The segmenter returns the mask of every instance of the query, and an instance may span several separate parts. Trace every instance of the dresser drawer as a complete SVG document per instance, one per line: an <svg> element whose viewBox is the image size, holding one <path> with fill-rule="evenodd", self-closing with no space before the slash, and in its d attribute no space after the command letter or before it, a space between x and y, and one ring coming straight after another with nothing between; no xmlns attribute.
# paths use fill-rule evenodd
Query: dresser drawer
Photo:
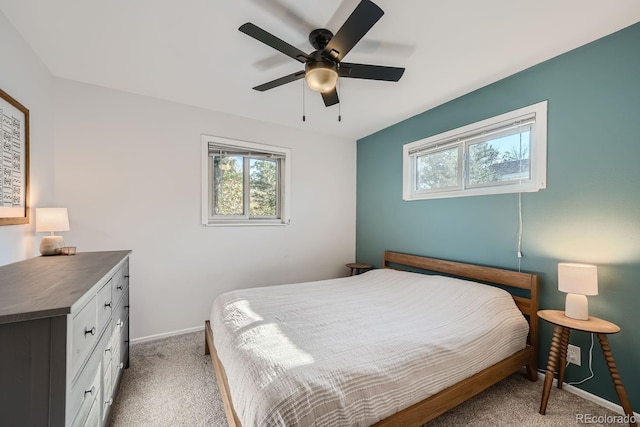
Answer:
<svg viewBox="0 0 640 427"><path fill-rule="evenodd" d="M102 362L102 366L106 368L110 363L113 357L114 346L113 337L111 337L113 336L109 337L108 342L106 346L102 352L103 358ZM109 331L108 330L105 334L105 335L109 335ZM111 326L110 324L109 329Z"/></svg>
<svg viewBox="0 0 640 427"><path fill-rule="evenodd" d="M125 269L126 265L118 270L115 274L112 279L112 294L114 303L114 307L119 304L120 300L125 293L128 288L128 277L124 277L129 275L125 274L127 269Z"/></svg>
<svg viewBox="0 0 640 427"><path fill-rule="evenodd" d="M113 404L112 391L113 390L112 375L111 371L112 367L112 363L109 363L106 367L103 373L103 395L102 393L103 419L104 419L110 410L110 406Z"/></svg>
<svg viewBox="0 0 640 427"><path fill-rule="evenodd" d="M90 301L73 317L72 324L72 329L71 346L72 350L71 357L73 378L97 341L98 335L96 301L96 295L90 299Z"/></svg>
<svg viewBox="0 0 640 427"><path fill-rule="evenodd" d="M121 333L120 350L121 355L120 359L124 364L125 368L129 368L128 358L129 360L129 323L128 318Z"/></svg>
<svg viewBox="0 0 640 427"><path fill-rule="evenodd" d="M122 352L123 349L119 346L118 347L116 353L118 357L118 359L114 359L112 362L112 387L115 388L118 383L118 378L121 372L124 368L124 362L120 361Z"/></svg>
<svg viewBox="0 0 640 427"><path fill-rule="evenodd" d="M112 288L111 279L98 291L97 297L98 329L99 333L102 331L111 318L113 305L112 300Z"/></svg>
<svg viewBox="0 0 640 427"><path fill-rule="evenodd" d="M97 345L95 350L90 357L88 362L80 372L78 378L72 386L69 396L68 409L69 413L74 421L74 425L82 425L82 422L86 417L91 405L89 401L93 399L101 400L102 391L101 378L102 380L103 359L101 356L111 340L111 336L108 329L101 337Z"/></svg>
<svg viewBox="0 0 640 427"><path fill-rule="evenodd" d="M115 308L115 312L113 316L114 322L114 327L116 326L122 328L129 316L129 294L127 290L124 295L118 304Z"/></svg>
<svg viewBox="0 0 640 427"><path fill-rule="evenodd" d="M125 282L125 288L128 288L129 282L129 262L127 258L122 268L123 274L123 278Z"/></svg>
<svg viewBox="0 0 640 427"><path fill-rule="evenodd" d="M101 372L100 365L99 365L93 369L93 377L82 375L76 384L72 389L71 395L70 410L76 414L72 426L83 426L93 405L96 400L100 401ZM90 379L90 381L86 381L86 377Z"/></svg>
<svg viewBox="0 0 640 427"><path fill-rule="evenodd" d="M100 402L97 398L93 403L90 411L85 423L83 427L100 427Z"/></svg>

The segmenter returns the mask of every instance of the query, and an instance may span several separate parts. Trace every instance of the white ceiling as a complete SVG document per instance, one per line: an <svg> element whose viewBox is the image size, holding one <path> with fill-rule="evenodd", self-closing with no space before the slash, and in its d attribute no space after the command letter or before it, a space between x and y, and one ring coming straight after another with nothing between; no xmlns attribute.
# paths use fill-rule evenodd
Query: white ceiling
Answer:
<svg viewBox="0 0 640 427"><path fill-rule="evenodd" d="M315 27L326 27L335 33L360 0L241 0L233 1L211 0L0 0L0 8L55 76L280 124L319 133L357 139L500 79L640 21L640 1L636 0L430 0L374 0L386 13L344 60L350 62L406 67L406 72L398 83L351 79L340 79L341 122L337 122L338 106L326 108L319 95L306 89L306 122L302 122L302 80L264 92L253 91L252 87L301 69L302 65L238 31L240 24L251 22L306 52L313 50L307 41L308 31Z"/></svg>

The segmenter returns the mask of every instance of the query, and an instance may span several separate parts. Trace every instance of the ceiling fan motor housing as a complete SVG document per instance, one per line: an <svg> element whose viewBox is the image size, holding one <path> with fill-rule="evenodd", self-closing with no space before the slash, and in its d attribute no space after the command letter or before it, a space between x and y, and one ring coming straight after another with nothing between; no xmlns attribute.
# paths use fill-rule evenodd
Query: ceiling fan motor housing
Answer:
<svg viewBox="0 0 640 427"><path fill-rule="evenodd" d="M309 41L312 46L318 51L322 51L333 37L333 33L329 30L320 28L322 29L316 29L312 31L309 35Z"/></svg>

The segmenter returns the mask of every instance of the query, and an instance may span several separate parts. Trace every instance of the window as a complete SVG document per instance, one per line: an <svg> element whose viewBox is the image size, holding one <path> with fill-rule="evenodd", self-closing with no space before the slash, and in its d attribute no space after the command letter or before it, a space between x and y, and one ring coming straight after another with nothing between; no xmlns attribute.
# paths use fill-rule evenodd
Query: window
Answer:
<svg viewBox="0 0 640 427"><path fill-rule="evenodd" d="M546 140L547 100L537 104L507 113L405 145L403 149L403 200L413 200L520 192L531 192L546 188Z"/></svg>
<svg viewBox="0 0 640 427"><path fill-rule="evenodd" d="M203 181L203 204L202 221L203 225L280 225L289 223L288 211L289 201L290 149L204 135L202 139L203 151L202 177Z"/></svg>

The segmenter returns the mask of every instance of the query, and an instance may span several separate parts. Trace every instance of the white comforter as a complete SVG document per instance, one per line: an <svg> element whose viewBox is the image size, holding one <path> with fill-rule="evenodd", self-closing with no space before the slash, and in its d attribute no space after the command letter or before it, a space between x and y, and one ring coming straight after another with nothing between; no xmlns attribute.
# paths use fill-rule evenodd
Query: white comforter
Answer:
<svg viewBox="0 0 640 427"><path fill-rule="evenodd" d="M220 295L214 302L211 319L215 347L227 374L233 405L243 426L369 426L501 360L525 347L528 325L509 294L503 290L469 281L384 269L346 278L306 283L239 290Z"/></svg>

